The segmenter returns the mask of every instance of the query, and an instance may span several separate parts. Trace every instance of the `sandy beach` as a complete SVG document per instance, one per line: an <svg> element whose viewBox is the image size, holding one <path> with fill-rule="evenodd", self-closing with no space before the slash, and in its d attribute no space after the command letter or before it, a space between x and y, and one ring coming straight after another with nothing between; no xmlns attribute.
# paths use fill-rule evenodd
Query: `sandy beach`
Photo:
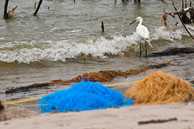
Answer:
<svg viewBox="0 0 194 129"><path fill-rule="evenodd" d="M17 119L6 121L0 123L0 129L157 129L192 129L194 125L194 112L193 108L194 104L190 103L191 104L180 104L162 105L142 106L138 106L124 107L119 109L115 109L97 110L81 112L69 113L43 114L35 116L29 118ZM139 125L138 122L142 121L159 120L164 121L169 119L173 119L177 118L174 120L162 123L153 123L143 124Z"/></svg>
<svg viewBox="0 0 194 129"><path fill-rule="evenodd" d="M184 81L175 76L160 72L156 72L143 79L147 81L147 85L143 84L144 88L138 89L140 90L135 92L145 91L146 87L149 88L148 82L153 82L155 85L155 91L159 85L164 83L155 82L155 75L159 76L164 79L159 82L164 82L165 78L163 77L168 77L167 81L168 80L175 83L169 83L169 86L165 85L168 92L167 96L170 95L170 97L162 96L162 95L155 100L154 99L154 103L161 102L156 105L150 104L137 104L130 106L123 106L120 108L110 108L98 110L93 110L78 112L52 113L39 113L28 110L23 110L21 109L14 112L11 110L5 109L6 116L9 116L7 121L0 122L0 129L156 129L154 128L163 129L192 129L194 124L194 109L193 111L194 104L191 100L189 103L182 98L189 97L188 95L192 90L189 83L188 84ZM22 99L4 102L8 106L16 106L24 104L35 104L40 97L36 98L29 99ZM111 83L107 85L108 87L117 88L124 91L130 86L131 82L122 82L118 83ZM165 100L171 100L171 104L160 104ZM157 95L152 94L152 98L161 93L159 91L154 93ZM170 86L176 86L174 92L170 92L173 88ZM143 98L150 97L146 93ZM183 88L182 90L180 86L184 86L188 91ZM15 113L19 116L14 116ZM183 102L181 103L174 103L176 102ZM178 98L182 95L181 99ZM79 100L76 101L78 104ZM141 97L143 94L141 92ZM145 101L148 103L150 101Z"/></svg>
<svg viewBox="0 0 194 129"><path fill-rule="evenodd" d="M194 129L194 46L193 42L194 28L194 6L192 0L173 1L161 0L118 0L75 0L73 1L63 0L33 0L33 1L21 0L14 1L4 0L0 6L0 107L0 129Z"/></svg>

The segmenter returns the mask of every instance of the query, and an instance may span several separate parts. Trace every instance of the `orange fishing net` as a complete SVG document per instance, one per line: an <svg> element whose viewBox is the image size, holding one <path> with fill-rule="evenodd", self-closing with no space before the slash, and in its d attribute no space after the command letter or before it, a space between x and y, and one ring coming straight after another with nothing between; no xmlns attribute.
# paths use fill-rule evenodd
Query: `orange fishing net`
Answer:
<svg viewBox="0 0 194 129"><path fill-rule="evenodd" d="M189 82L186 81L175 76L161 71L156 71L158 72L154 72L150 75L146 77L142 80L135 82L133 86L128 89L125 94L126 94L126 96L134 99L137 104L163 104L179 102L185 102L194 100L194 89Z"/></svg>

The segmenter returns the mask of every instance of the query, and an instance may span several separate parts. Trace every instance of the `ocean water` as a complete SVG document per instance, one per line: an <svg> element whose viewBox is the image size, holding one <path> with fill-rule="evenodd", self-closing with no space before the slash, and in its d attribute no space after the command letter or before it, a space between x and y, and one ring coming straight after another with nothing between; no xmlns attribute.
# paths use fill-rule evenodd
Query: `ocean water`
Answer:
<svg viewBox="0 0 194 129"><path fill-rule="evenodd" d="M118 0L115 5L114 0L75 0L76 2L72 0L44 0L38 15L37 17L33 17L34 6L39 0L10 0L10 8L16 5L19 7L16 9L17 17L6 21L1 17L0 22L0 89L2 92L7 88L24 86L29 85L34 83L45 82L56 79L69 79L76 75L84 72L102 70L123 70L151 63L155 63L168 60L175 60L185 65L176 66L172 68L168 68L168 71L173 72L185 78L189 80L193 80L193 75L192 68L194 65L192 62L193 55L178 56L159 58L140 59L138 56L138 37L134 32L136 24L129 27L129 22L138 16L142 16L144 19L144 23L149 29L151 33L151 40L154 47L152 51L158 51L170 47L176 47L193 46L193 42L181 27L174 32L163 29L160 24L160 16L163 10L169 11L173 11L171 4L167 5L163 4L159 1L155 0L142 0L142 4L139 8L131 1L127 4L123 4ZM105 33L101 33L101 21L103 21L105 26ZM3 10L4 2L1 2L0 7L0 15L3 16ZM193 27L189 26L192 34L194 34ZM132 80L139 78L135 76ZM39 91L34 91L38 94L39 94ZM6 96L1 97L6 99Z"/></svg>

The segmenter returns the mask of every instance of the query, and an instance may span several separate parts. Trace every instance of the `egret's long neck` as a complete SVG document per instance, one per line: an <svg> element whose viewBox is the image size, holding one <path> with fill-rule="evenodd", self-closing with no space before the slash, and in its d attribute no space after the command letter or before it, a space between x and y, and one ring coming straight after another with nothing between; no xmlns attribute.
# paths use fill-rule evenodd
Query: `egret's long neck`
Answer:
<svg viewBox="0 0 194 129"><path fill-rule="evenodd" d="M139 25L142 25L143 21L143 19L140 19L139 21Z"/></svg>

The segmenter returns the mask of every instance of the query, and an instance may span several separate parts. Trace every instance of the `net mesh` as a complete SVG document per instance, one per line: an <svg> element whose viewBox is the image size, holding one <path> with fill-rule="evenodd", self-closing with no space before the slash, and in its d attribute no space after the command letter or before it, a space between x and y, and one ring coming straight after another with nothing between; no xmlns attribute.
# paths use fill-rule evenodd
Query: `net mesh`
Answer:
<svg viewBox="0 0 194 129"><path fill-rule="evenodd" d="M90 110L107 108L118 107L126 105L131 105L134 103L132 99L127 99L123 96L121 92L117 91L118 90L111 89L98 82L83 81L72 85L70 88L58 91L55 92L43 97L39 100L38 105L41 111L44 112L60 112L79 111Z"/></svg>
<svg viewBox="0 0 194 129"><path fill-rule="evenodd" d="M185 102L194 100L194 89L190 83L182 79L170 74L160 71L156 71L151 74L143 79L144 80L140 80L134 83L133 86L128 89L125 94L126 96L134 99L137 104L162 104L180 102Z"/></svg>

